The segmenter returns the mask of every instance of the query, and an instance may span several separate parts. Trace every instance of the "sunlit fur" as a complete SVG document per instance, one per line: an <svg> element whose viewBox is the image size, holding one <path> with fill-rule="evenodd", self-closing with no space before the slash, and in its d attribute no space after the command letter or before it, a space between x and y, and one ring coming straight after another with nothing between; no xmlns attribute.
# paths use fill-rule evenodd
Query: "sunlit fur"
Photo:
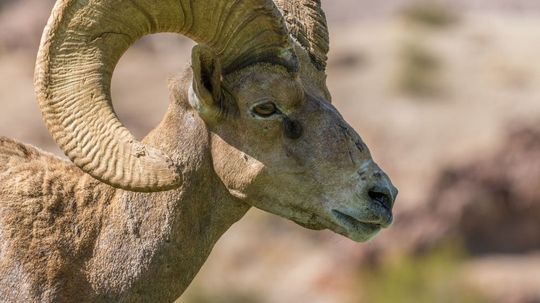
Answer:
<svg viewBox="0 0 540 303"><path fill-rule="evenodd" d="M392 207L397 191L371 158L368 148L332 105L324 70L328 45L326 22L319 1L304 0L295 2L260 0L222 1L163 0L159 1L59 0L45 29L36 64L35 86L38 103L51 134L61 148L76 165L27 145L5 138L0 138L0 302L171 302L181 295L204 263L217 240L253 206L292 220L308 228L332 230L356 241L366 241L392 222ZM162 122L140 143L121 124L112 110L109 90L113 69L125 50L142 35L165 31L187 35L199 44L192 51L191 67L181 76L170 81L171 103Z"/></svg>
<svg viewBox="0 0 540 303"><path fill-rule="evenodd" d="M0 297L9 302L168 302L180 296L203 264L218 238L252 206L293 220L304 226L315 229L330 229L358 241L367 240L391 221L391 214L369 199L365 191L373 184L390 181L373 162L368 149L355 132L327 100L326 89L305 81L305 70L292 74L281 67L263 64L250 67L226 77L223 82L234 98L237 106L235 115L203 119L190 103L190 98L203 98L196 94L188 96L195 79L189 69L183 77L170 81L171 103L163 121L143 141L187 163L182 172L184 183L179 189L158 193L134 193L116 189L97 181L68 162L29 146L4 138L0 140ZM273 100L283 114L263 120L251 114L250 107L262 100ZM303 132L299 139L291 139L284 135L282 119L284 115L302 124ZM351 226L336 216L333 209L377 225Z"/></svg>

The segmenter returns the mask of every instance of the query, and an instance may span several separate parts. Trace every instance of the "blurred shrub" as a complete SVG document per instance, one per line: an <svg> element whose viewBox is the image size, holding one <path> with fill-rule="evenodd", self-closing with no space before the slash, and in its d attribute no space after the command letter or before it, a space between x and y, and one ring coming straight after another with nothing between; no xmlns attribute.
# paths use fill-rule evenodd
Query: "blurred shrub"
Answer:
<svg viewBox="0 0 540 303"><path fill-rule="evenodd" d="M362 289L362 302L377 303L466 303L479 303L487 301L463 283L459 271L460 265L464 258L457 245L445 245L422 257L401 257L383 264L376 268L362 273L360 277L360 289Z"/></svg>
<svg viewBox="0 0 540 303"><path fill-rule="evenodd" d="M413 3L403 10L403 16L405 20L416 24L431 28L439 28L451 25L457 22L458 18L456 13L446 5L437 1L419 1Z"/></svg>
<svg viewBox="0 0 540 303"><path fill-rule="evenodd" d="M238 293L234 292L230 292L218 294L211 293L201 290L196 290L191 292L188 297L177 300L177 302L188 303L259 303L264 302L254 294Z"/></svg>
<svg viewBox="0 0 540 303"><path fill-rule="evenodd" d="M423 44L418 41L412 41L405 44L402 48L400 54L400 69L398 72L398 88L403 92L414 95L435 95L441 92L442 89L440 73L442 64L439 58Z"/></svg>
<svg viewBox="0 0 540 303"><path fill-rule="evenodd" d="M14 2L14 0L0 0L0 9L1 11L4 7L5 6L11 3L12 2Z"/></svg>
<svg viewBox="0 0 540 303"><path fill-rule="evenodd" d="M427 1L423 0L414 2L402 10L402 15L405 22L406 40L400 51L399 58L401 65L398 75L398 88L405 93L417 96L426 96L438 95L444 91L444 84L442 78L442 60L437 55L429 46L430 39L441 33L434 30L440 30L454 24L458 21L458 14L446 2L436 1Z"/></svg>
<svg viewBox="0 0 540 303"><path fill-rule="evenodd" d="M358 69L368 65L369 61L367 55L355 49L354 52L349 50L350 51L339 51L335 53L330 58L329 66L335 69L343 70L358 71Z"/></svg>

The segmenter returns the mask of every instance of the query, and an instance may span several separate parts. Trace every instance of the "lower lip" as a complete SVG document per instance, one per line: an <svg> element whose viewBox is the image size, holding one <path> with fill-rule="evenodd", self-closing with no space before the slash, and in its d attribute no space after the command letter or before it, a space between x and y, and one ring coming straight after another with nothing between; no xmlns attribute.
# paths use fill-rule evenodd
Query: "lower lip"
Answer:
<svg viewBox="0 0 540 303"><path fill-rule="evenodd" d="M337 219L341 222L343 222L349 227L353 229L357 232L361 232L367 234L374 233L380 230L383 227L379 224L372 223L366 222L362 222L357 220L350 216L336 210L332 210L332 212Z"/></svg>

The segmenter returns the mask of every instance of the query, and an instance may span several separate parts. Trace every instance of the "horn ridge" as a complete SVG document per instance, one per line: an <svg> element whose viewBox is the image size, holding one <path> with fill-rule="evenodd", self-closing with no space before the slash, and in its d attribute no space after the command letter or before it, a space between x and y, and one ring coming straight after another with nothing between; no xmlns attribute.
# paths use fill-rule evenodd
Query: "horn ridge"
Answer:
<svg viewBox="0 0 540 303"><path fill-rule="evenodd" d="M324 72L326 70L329 48L329 35L326 17L321 4L321 0L273 0L282 13L286 22L290 34L309 54L312 62L317 69Z"/></svg>
<svg viewBox="0 0 540 303"><path fill-rule="evenodd" d="M36 64L34 84L39 105L45 122L54 139L69 158L84 171L103 182L122 189L145 192L160 191L179 187L181 183L180 163L176 163L161 151L137 141L131 133L122 125L114 111L110 91L113 71L123 53L137 40L144 35L160 32L173 32L181 34L213 49L222 62L225 72L231 72L248 64L271 61L288 67L296 65L296 59L282 16L271 0L126 0L58 0L44 31Z"/></svg>

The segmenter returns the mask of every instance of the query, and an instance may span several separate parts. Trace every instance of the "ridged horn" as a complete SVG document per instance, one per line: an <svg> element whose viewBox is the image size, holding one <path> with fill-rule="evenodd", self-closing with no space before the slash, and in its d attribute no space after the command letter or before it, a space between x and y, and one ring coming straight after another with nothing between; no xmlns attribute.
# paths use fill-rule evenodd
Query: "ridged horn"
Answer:
<svg viewBox="0 0 540 303"><path fill-rule="evenodd" d="M172 32L182 34L212 49L219 56L225 74L258 62L279 64L293 70L297 67L296 59L282 16L271 0L58 0L43 34L35 70L35 85L38 101L46 124L53 137L68 157L84 171L103 182L122 189L145 192L161 191L176 188L181 185L181 164L162 152L138 142L130 132L121 124L113 110L110 89L113 71L122 54L143 35L161 32Z"/></svg>
<svg viewBox="0 0 540 303"><path fill-rule="evenodd" d="M273 0L281 11L286 21L290 34L310 55L312 62L319 71L325 71L327 63L327 55L329 51L329 35L326 17L321 5L321 0Z"/></svg>

